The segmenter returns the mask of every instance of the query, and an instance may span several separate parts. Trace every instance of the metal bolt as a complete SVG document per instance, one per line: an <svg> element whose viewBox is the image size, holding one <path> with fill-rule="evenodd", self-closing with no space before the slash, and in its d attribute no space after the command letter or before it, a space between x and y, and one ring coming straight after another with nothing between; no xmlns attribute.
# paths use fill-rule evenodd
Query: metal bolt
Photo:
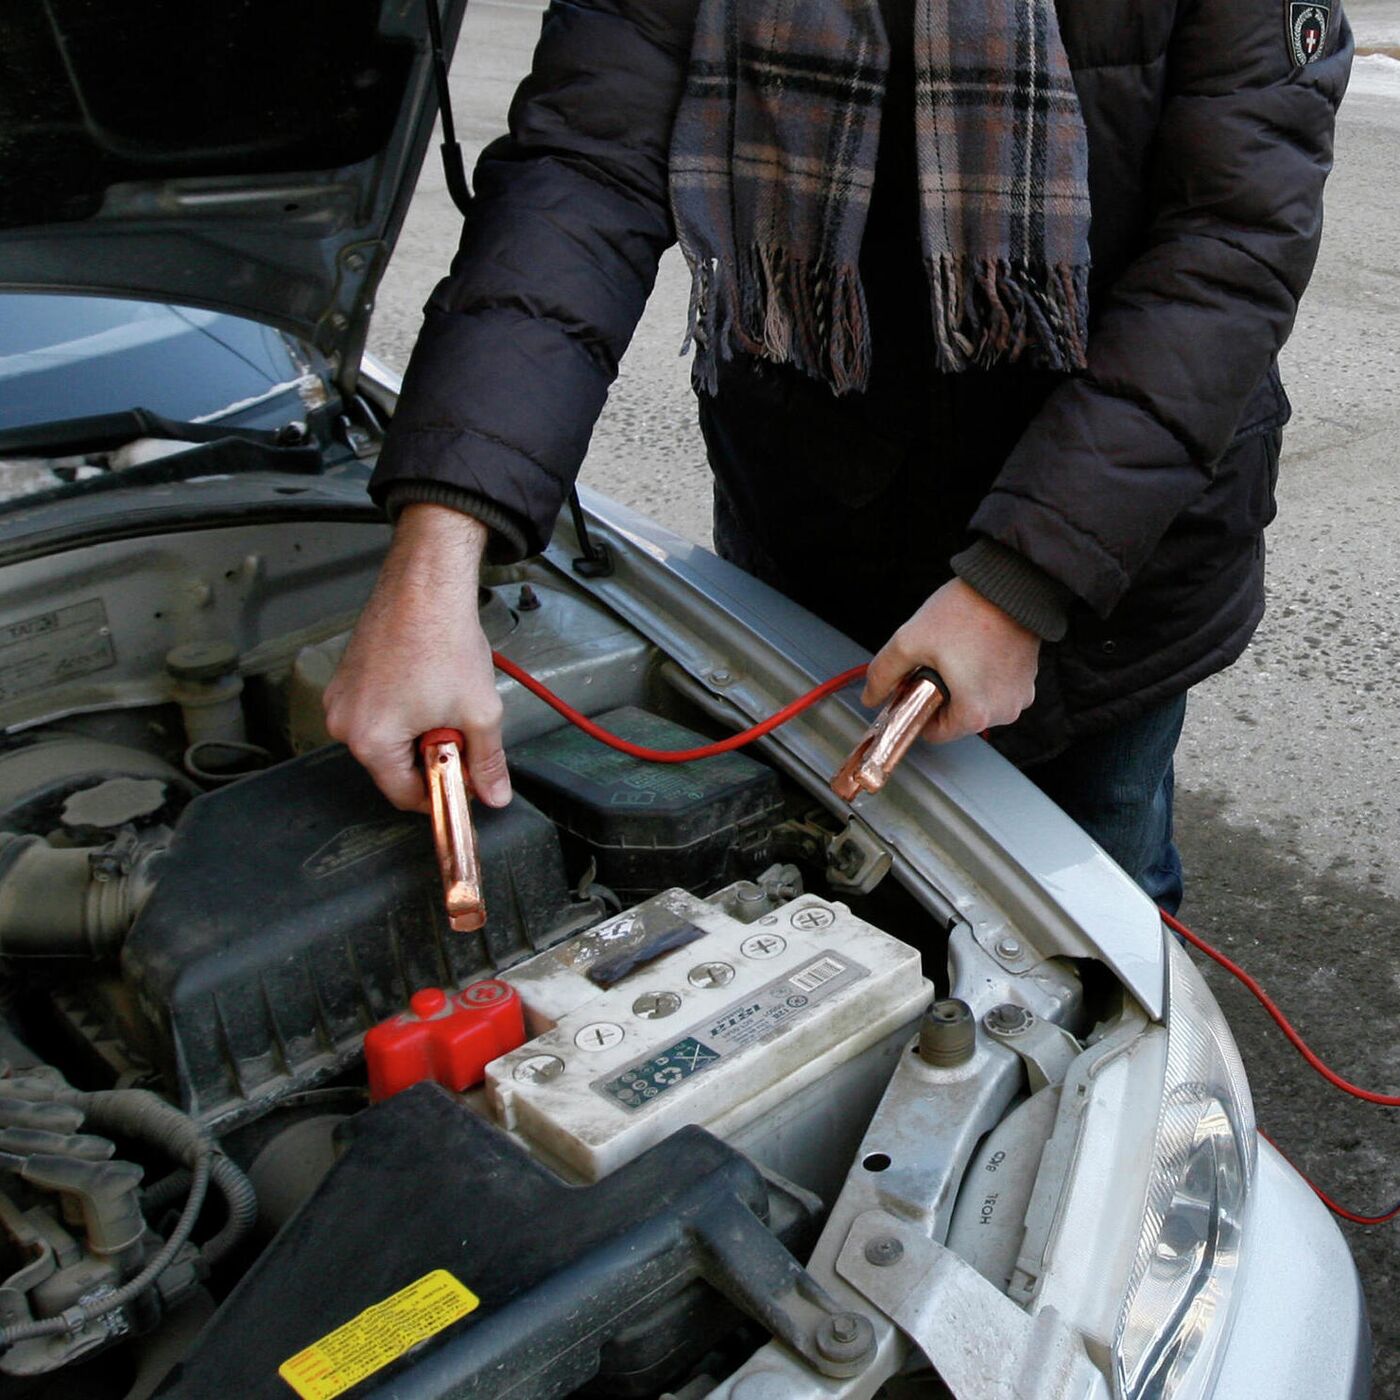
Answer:
<svg viewBox="0 0 1400 1400"><path fill-rule="evenodd" d="M963 1064L972 1058L976 1047L976 1026L970 1007L960 999L953 998L935 1002L924 1015L920 1025L918 1052L924 1062L934 1067L951 1068Z"/></svg>
<svg viewBox="0 0 1400 1400"><path fill-rule="evenodd" d="M892 1236L874 1238L867 1245L864 1252L866 1261L875 1267L886 1267L892 1265L902 1257L904 1249L900 1240Z"/></svg>
<svg viewBox="0 0 1400 1400"><path fill-rule="evenodd" d="M675 1013L682 1006L681 998L675 993L668 991L641 994L632 1004L632 1011L637 1015L647 1019L662 1019Z"/></svg>
<svg viewBox="0 0 1400 1400"><path fill-rule="evenodd" d="M826 1318L817 1329L815 1337L816 1349L821 1356L829 1361L845 1366L860 1362L874 1349L874 1330L867 1319L856 1313L839 1313Z"/></svg>
<svg viewBox="0 0 1400 1400"><path fill-rule="evenodd" d="M1016 959L1022 957L1023 949L1019 941L1014 937L1007 935L999 939L995 946L996 955L1004 959Z"/></svg>
<svg viewBox="0 0 1400 1400"><path fill-rule="evenodd" d="M726 985L734 979L735 971L731 965L721 962L712 962L698 965L689 971L688 980L694 986L704 988L718 988Z"/></svg>
<svg viewBox="0 0 1400 1400"><path fill-rule="evenodd" d="M517 601L517 609L522 612L530 612L538 609L541 605L538 595L530 584L526 583L521 586Z"/></svg>
<svg viewBox="0 0 1400 1400"><path fill-rule="evenodd" d="M286 424L277 430L274 441L277 446L300 446L309 441L310 431L307 424L300 420L295 420Z"/></svg>
<svg viewBox="0 0 1400 1400"><path fill-rule="evenodd" d="M832 848L830 855L831 867L837 875L852 876L860 869L864 861L864 855L854 843L846 843Z"/></svg>
<svg viewBox="0 0 1400 1400"><path fill-rule="evenodd" d="M329 318L331 327L338 331L344 331L349 325L348 317L342 312L336 311Z"/></svg>
<svg viewBox="0 0 1400 1400"><path fill-rule="evenodd" d="M709 678L714 685L721 686L727 686L733 683L735 678L731 672L726 669L721 668L710 671Z"/></svg>
<svg viewBox="0 0 1400 1400"><path fill-rule="evenodd" d="M345 263L348 269L354 272L359 272L365 267L366 261L363 254L356 251L352 251L345 256Z"/></svg>
<svg viewBox="0 0 1400 1400"><path fill-rule="evenodd" d="M1004 1003L993 1008L984 1016L984 1025L990 1033L1003 1036L1013 1036L1024 1032L1034 1021L1034 1015L1024 1008L1014 1004Z"/></svg>

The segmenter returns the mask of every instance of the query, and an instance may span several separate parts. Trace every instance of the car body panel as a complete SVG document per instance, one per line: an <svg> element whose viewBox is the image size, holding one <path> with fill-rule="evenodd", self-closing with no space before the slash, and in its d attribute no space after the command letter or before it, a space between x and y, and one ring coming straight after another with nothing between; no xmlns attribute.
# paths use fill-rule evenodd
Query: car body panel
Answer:
<svg viewBox="0 0 1400 1400"><path fill-rule="evenodd" d="M1235 1318L1214 1392L1223 1400L1249 1396L1267 1396L1274 1400L1301 1400L1322 1395L1362 1400L1371 1393L1371 1332L1354 1260L1335 1221L1304 1180L1266 1139L1261 1138L1250 1226L1245 1235L1241 1273L1236 1283Z"/></svg>
<svg viewBox="0 0 1400 1400"><path fill-rule="evenodd" d="M1096 844L987 744L973 738L940 747L915 746L883 793L854 804L863 822L897 850L894 873L933 913L970 926L978 951L1001 974L1029 973L1045 956L1092 957L1109 964L1152 1017L1163 1016L1165 963L1160 921L1152 905ZM804 688L866 658L857 645L713 554L595 493L584 492L591 535L609 546L615 572L602 579L575 579L649 637L711 695L715 712L740 710L746 722L758 720ZM1221 1372L1210 1393L1224 1400L1263 1393L1285 1400L1361 1400L1370 1393L1371 1339L1355 1263L1336 1223L1298 1173L1264 1140ZM863 729L863 716L849 690L765 740L769 757L839 812L825 781ZM783 1348L770 1347L716 1393L729 1394L740 1379L793 1386ZM809 1383L774 1395L861 1395L865 1390L811 1375ZM563 572L580 550L571 528L562 521L548 559ZM1027 957L1010 959L998 945L1009 931L1024 944Z"/></svg>
<svg viewBox="0 0 1400 1400"><path fill-rule="evenodd" d="M377 286L402 221L433 126L435 101L425 5L357 2L352 15L332 0L321 0L295 17L268 2L241 7L242 22L229 31L229 9L208 13L209 34L191 33L192 13L167 3L100 12L100 28L80 4L46 5L48 24L16 14L11 42L30 45L34 71L53 70L53 82L42 98L61 103L57 115L36 111L0 130L0 149L22 166L10 176L25 201L0 213L0 290L72 292L130 297L244 315L277 326L320 350L333 364L342 386L352 386ZM329 55L278 51L279 43L324 44L353 20L360 27L365 70L347 79L381 92L387 113L369 148L348 165L297 167L295 157L334 159L333 115L289 107L280 114L288 125L319 119L330 135L300 153L294 132L265 149L248 139L220 148L223 132L218 112L202 126L170 119L170 92L198 86L200 71L191 58L201 54L225 99L248 92L249 108L225 114L236 131L257 122L272 93L285 103L297 92L296 72ZM46 202L34 162L44 140L57 142L76 169L74 192ZM449 52L465 8L465 0L446 0L442 23ZM238 71L255 56L275 68ZM173 65L182 34L185 72ZM287 20L301 37L282 32Z"/></svg>

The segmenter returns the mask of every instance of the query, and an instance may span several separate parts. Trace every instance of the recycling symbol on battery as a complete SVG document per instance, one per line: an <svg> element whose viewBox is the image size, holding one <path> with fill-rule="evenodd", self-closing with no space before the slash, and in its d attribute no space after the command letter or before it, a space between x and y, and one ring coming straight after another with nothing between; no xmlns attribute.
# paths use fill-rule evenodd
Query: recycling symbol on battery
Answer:
<svg viewBox="0 0 1400 1400"><path fill-rule="evenodd" d="M655 1072L652 1076L653 1082L664 1087L668 1087L677 1083L684 1078L684 1071L674 1065Z"/></svg>

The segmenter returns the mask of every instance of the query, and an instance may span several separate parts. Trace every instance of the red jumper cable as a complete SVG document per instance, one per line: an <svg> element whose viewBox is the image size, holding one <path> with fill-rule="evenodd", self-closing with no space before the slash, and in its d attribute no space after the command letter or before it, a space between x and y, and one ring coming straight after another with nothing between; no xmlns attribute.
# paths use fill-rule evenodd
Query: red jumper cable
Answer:
<svg viewBox="0 0 1400 1400"><path fill-rule="evenodd" d="M521 667L498 652L491 653L495 666L597 741L635 758L654 763L686 763L736 750L772 732L824 698L866 675L866 665L849 668L815 687L759 723L719 741L679 750L659 750L636 744L608 732L552 692ZM899 686L833 782L843 796L853 797L858 790L877 791L922 725L947 695L935 676L912 703L910 686ZM1160 915L1167 926L1241 982L1258 1001L1309 1066L1336 1089L1367 1102L1384 1106L1400 1106L1400 1096L1364 1089L1329 1068L1310 1047L1255 978L1165 910ZM479 884L461 879L468 869L476 876L474 835L466 811L467 784L462 779L461 805L445 802L435 792L434 815L445 888L462 896L462 884L472 884L475 901L469 900L471 926L479 927L485 911L480 905ZM1360 1225L1379 1225L1400 1217L1400 1203L1383 1213L1368 1216L1346 1209L1300 1172L1320 1200L1339 1217ZM869 768L858 784L852 777L863 758L884 735L884 746L891 747L888 733L892 723L900 730L898 752ZM461 736L437 731L425 739L456 740L443 746L460 764ZM912 723L913 704L930 705L917 725ZM449 806L456 807L456 821L446 821ZM931 698L925 691L936 689L940 693ZM453 921L459 929L469 920ZM443 752L434 745L433 757ZM462 848L464 830L468 849Z"/></svg>
<svg viewBox="0 0 1400 1400"><path fill-rule="evenodd" d="M1256 999L1309 1066L1334 1088L1363 1101L1384 1106L1400 1106L1400 1095L1387 1095L1358 1086L1332 1070L1310 1047L1258 981L1238 964L1211 945L1174 916L1162 909L1161 916L1167 926L1241 982ZM1400 1216L1400 1203L1379 1214L1365 1215L1351 1211L1338 1203L1292 1163L1270 1135L1260 1132L1284 1156L1324 1204L1339 1217L1360 1225L1378 1225L1388 1223Z"/></svg>

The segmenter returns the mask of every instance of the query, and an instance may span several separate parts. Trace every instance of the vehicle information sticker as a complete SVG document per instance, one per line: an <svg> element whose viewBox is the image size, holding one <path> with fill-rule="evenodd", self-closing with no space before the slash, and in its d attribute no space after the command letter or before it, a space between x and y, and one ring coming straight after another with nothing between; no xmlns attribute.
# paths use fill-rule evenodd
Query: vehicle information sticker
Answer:
<svg viewBox="0 0 1400 1400"><path fill-rule="evenodd" d="M96 598L14 622L0 625L0 697L2 701L104 669L117 663L103 602Z"/></svg>
<svg viewBox="0 0 1400 1400"><path fill-rule="evenodd" d="M868 976L870 972L844 954L826 950L725 1008L712 1018L691 1027L686 1034L664 1050L635 1061L616 1074L591 1084L595 1091L630 1112L643 1109L686 1079L752 1044L769 1037L832 994Z"/></svg>
<svg viewBox="0 0 1400 1400"><path fill-rule="evenodd" d="M332 1400L430 1337L478 1308L480 1299L446 1270L438 1269L373 1306L283 1363L277 1373L304 1400Z"/></svg>

